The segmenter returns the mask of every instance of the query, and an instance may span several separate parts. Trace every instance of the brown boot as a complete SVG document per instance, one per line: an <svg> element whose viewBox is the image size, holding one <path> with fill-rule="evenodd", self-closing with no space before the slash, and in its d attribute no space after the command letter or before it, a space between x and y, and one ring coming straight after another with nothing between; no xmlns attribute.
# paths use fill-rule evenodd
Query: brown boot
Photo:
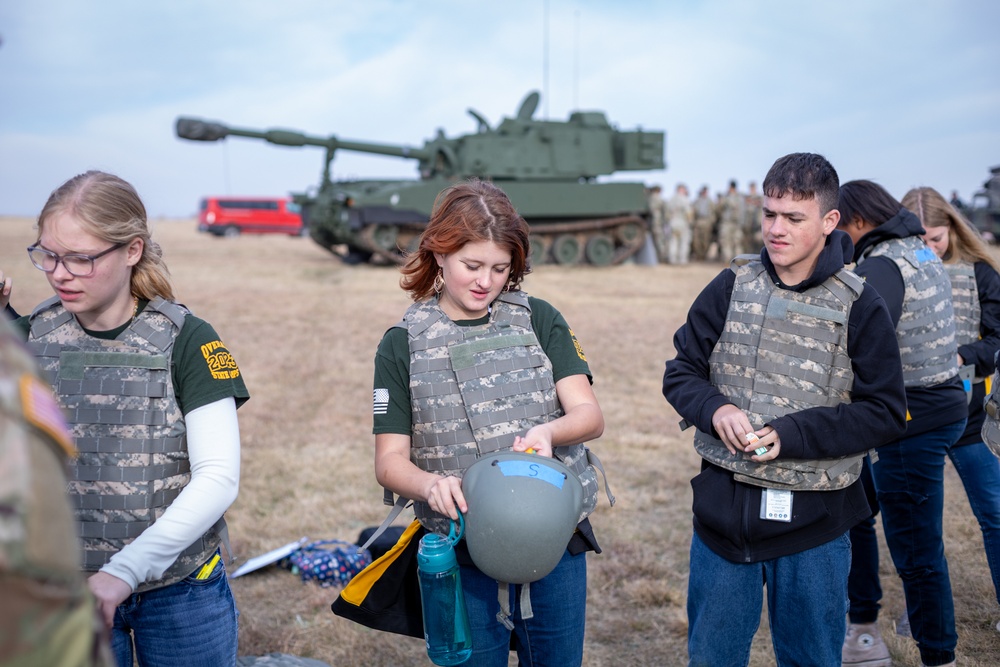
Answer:
<svg viewBox="0 0 1000 667"><path fill-rule="evenodd" d="M877 623L857 624L849 623L842 651L842 667L891 667L891 658L887 647L880 634Z"/></svg>

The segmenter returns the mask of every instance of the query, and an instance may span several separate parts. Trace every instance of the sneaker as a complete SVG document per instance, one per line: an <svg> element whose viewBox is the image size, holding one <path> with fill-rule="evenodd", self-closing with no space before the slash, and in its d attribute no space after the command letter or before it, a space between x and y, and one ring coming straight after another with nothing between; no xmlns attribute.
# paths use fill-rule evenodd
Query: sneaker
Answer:
<svg viewBox="0 0 1000 667"><path fill-rule="evenodd" d="M891 658L887 647L880 634L877 623L859 624L849 623L842 651L842 667L891 667Z"/></svg>
<svg viewBox="0 0 1000 667"><path fill-rule="evenodd" d="M896 620L896 634L903 637L912 638L912 636L908 614L905 610ZM998 630L1000 630L1000 624L998 624Z"/></svg>

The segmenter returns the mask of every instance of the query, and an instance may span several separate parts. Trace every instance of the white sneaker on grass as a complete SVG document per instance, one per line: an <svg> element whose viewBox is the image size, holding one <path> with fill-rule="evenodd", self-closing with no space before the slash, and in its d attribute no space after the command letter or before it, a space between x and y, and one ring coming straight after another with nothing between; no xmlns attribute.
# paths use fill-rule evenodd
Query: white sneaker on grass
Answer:
<svg viewBox="0 0 1000 667"><path fill-rule="evenodd" d="M842 667L891 667L891 658L887 647L880 634L877 623L857 624L849 623L842 651Z"/></svg>

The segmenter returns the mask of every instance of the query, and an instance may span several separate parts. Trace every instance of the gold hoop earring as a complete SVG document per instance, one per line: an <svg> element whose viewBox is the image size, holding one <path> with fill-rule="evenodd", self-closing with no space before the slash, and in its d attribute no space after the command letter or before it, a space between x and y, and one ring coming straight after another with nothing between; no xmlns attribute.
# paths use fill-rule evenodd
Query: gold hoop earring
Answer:
<svg viewBox="0 0 1000 667"><path fill-rule="evenodd" d="M433 289L436 294L440 295L445 283L443 276L443 270L439 269L438 273L435 277L433 283Z"/></svg>
<svg viewBox="0 0 1000 667"><path fill-rule="evenodd" d="M514 283L513 279L509 279L506 284L504 290L505 292L509 292L513 290L514 288Z"/></svg>

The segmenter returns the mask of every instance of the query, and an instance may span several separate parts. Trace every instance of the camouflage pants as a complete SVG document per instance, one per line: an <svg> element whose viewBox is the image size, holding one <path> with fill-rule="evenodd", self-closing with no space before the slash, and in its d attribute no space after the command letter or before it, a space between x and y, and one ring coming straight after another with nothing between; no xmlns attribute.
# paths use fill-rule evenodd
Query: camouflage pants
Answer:
<svg viewBox="0 0 1000 667"><path fill-rule="evenodd" d="M669 225L654 222L652 226L652 231L656 248L658 261L664 263L667 261L670 232L671 234Z"/></svg>
<svg viewBox="0 0 1000 667"><path fill-rule="evenodd" d="M757 224L751 224L746 226L743 233L745 249L746 253L758 254L763 246L761 225Z"/></svg>
<svg viewBox="0 0 1000 667"><path fill-rule="evenodd" d="M710 219L701 219L694 222L692 233L691 250L691 257L695 260L706 260L713 240L714 232L714 221Z"/></svg>
<svg viewBox="0 0 1000 667"><path fill-rule="evenodd" d="M720 260L724 262L728 262L738 255L743 253L744 247L744 237L742 227L737 223L723 223L720 227L719 232Z"/></svg>
<svg viewBox="0 0 1000 667"><path fill-rule="evenodd" d="M668 261L672 264L686 264L689 260L692 236L691 227L686 224L672 224L668 245Z"/></svg>

